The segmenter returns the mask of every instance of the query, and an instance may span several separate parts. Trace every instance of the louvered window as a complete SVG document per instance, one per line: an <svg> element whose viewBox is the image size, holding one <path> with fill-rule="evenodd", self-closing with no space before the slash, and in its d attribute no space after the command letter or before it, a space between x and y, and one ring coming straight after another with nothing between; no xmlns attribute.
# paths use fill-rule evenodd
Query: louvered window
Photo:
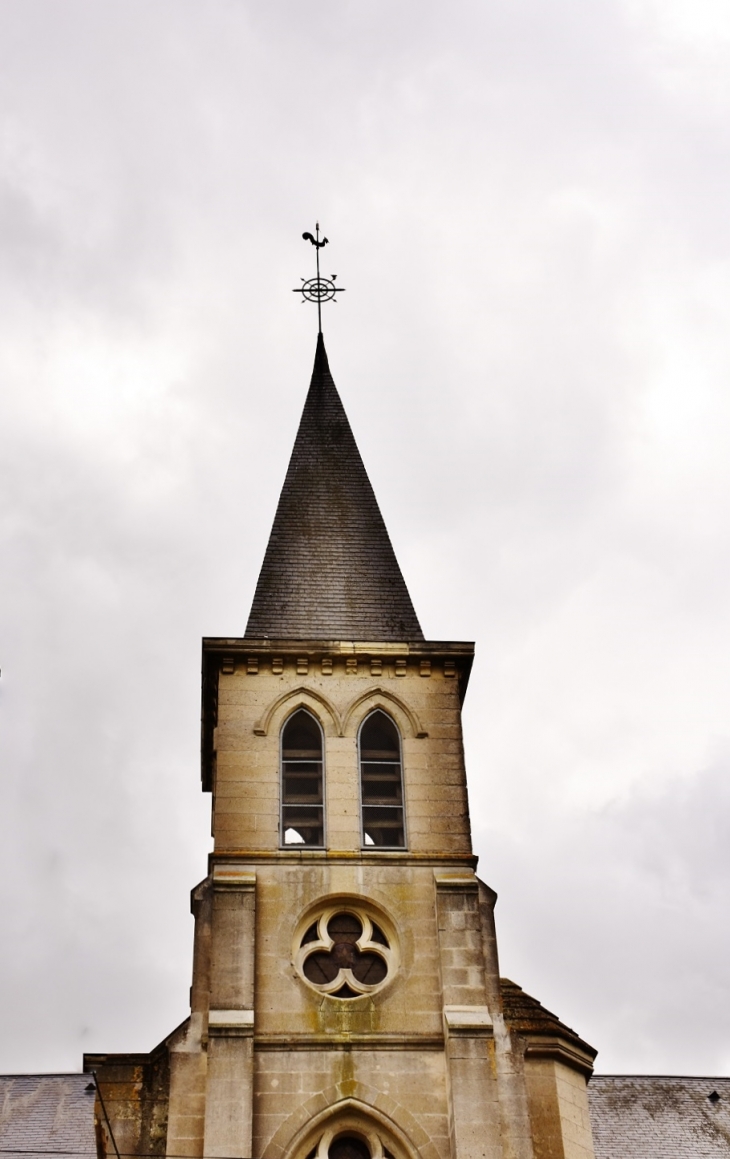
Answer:
<svg viewBox="0 0 730 1159"><path fill-rule="evenodd" d="M393 848L405 848L405 826L400 734L392 719L379 709L367 716L360 730L359 742L362 828L362 843L364 847L375 846Z"/></svg>
<svg viewBox="0 0 730 1159"><path fill-rule="evenodd" d="M319 847L324 846L323 754L322 733L320 725L308 711L300 709L288 719L281 733L281 798L282 804L281 823L282 845L301 845Z"/></svg>

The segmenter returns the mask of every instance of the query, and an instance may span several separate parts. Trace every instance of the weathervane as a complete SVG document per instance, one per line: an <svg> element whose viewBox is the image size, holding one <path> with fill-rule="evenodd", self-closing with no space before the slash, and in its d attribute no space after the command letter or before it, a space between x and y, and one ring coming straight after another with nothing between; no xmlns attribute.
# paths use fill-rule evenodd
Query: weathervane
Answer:
<svg viewBox="0 0 730 1159"><path fill-rule="evenodd" d="M302 301L316 302L318 309L318 319L319 333L322 333L321 312L321 303L329 301L336 301L336 293L344 292L344 288L335 286L336 275L332 274L330 279L320 277L319 250L329 243L327 238L319 239L319 223L317 222L315 227L316 237L309 232L304 232L302 236L304 240L308 240L315 246L316 254L316 278L302 279L302 286L292 291L302 294Z"/></svg>

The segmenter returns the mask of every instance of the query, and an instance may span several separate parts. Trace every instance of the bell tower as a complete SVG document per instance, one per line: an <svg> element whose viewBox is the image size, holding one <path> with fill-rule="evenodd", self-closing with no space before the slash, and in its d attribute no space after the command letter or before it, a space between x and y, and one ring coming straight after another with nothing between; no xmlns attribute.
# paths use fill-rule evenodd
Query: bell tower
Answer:
<svg viewBox="0 0 730 1159"><path fill-rule="evenodd" d="M150 1056L87 1056L108 1096L101 1126L126 1153L184 1159L564 1159L592 1159L586 1091L595 1051L518 987L499 978L494 918L495 893L476 877L470 830L460 715L474 654L473 644L425 640L332 376L320 332L311 382L244 637L203 640L202 781L212 796L213 848L207 877L193 892L195 943L190 1017Z"/></svg>

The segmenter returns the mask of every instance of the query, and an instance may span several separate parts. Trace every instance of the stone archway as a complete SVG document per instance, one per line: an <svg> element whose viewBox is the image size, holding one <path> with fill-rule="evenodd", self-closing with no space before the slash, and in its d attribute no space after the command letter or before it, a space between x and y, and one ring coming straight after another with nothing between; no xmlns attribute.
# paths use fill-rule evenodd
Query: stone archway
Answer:
<svg viewBox="0 0 730 1159"><path fill-rule="evenodd" d="M341 1086L332 1087L309 1099L282 1124L263 1152L262 1159L326 1159L331 1144L343 1136L351 1136L365 1145L370 1159L442 1159L433 1141L407 1109L388 1096L364 1084L353 1081L347 1084L354 1092L343 1097Z"/></svg>

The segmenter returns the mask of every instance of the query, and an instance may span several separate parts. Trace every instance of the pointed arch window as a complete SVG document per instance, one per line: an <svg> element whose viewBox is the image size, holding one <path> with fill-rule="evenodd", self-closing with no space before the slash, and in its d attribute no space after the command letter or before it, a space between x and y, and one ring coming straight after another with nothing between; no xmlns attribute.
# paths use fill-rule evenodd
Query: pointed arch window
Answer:
<svg viewBox="0 0 730 1159"><path fill-rule="evenodd" d="M393 1153L389 1149L379 1131L374 1129L374 1124L364 1121L357 1122L360 1116L347 1115L342 1117L339 1123L326 1129L320 1139L318 1145L309 1152L306 1159L394 1159Z"/></svg>
<svg viewBox="0 0 730 1159"><path fill-rule="evenodd" d="M371 713L362 724L359 734L359 755L361 802L362 844L366 847L374 846L397 849L406 848L401 747L401 737L396 725L386 713L378 709Z"/></svg>
<svg viewBox="0 0 730 1159"><path fill-rule="evenodd" d="M299 709L286 721L281 734L281 845L286 846L295 845L317 847L324 847L323 749L322 730L318 721L305 709Z"/></svg>

